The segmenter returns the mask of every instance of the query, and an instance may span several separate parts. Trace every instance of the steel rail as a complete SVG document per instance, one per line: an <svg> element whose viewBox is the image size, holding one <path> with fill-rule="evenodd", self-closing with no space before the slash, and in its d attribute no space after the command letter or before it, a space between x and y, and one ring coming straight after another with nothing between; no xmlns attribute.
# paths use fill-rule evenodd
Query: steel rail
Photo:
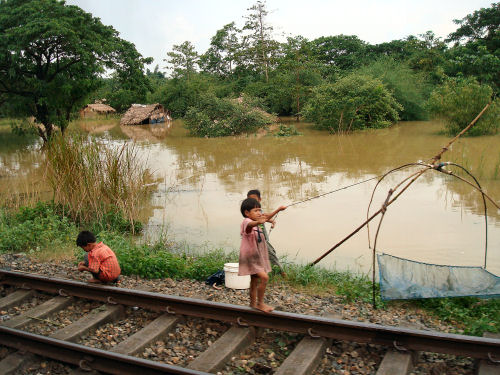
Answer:
<svg viewBox="0 0 500 375"><path fill-rule="evenodd" d="M58 361L75 365L86 371L96 370L111 374L124 375L154 375L161 374L184 375L207 375L208 373L183 368L176 366L102 350L81 345L66 341L50 338L19 330L6 327L0 325L0 344L9 347L33 353L41 356L50 358Z"/></svg>
<svg viewBox="0 0 500 375"><path fill-rule="evenodd" d="M0 270L0 283L31 289L100 301L107 303L141 307L155 311L211 319L233 323L243 326L254 326L309 335L314 337L318 336L362 343L369 343L397 348L399 350L412 350L451 354L483 359L500 359L500 339L487 338L410 329L334 319L277 311L270 313L264 313L248 307L142 291L91 284L71 280L51 278L39 275Z"/></svg>

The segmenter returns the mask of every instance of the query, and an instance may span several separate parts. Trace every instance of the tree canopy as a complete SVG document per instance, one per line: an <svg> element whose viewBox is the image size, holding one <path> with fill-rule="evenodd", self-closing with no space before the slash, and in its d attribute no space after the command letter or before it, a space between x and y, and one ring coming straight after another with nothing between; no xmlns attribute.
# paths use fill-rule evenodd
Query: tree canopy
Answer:
<svg viewBox="0 0 500 375"><path fill-rule="evenodd" d="M450 81L471 79L498 94L500 86L500 4L495 3L456 20L457 28L444 42L431 31L378 44L370 44L353 35L328 35L309 40L301 36L286 35L286 40L277 36L271 23L265 0L256 0L239 23L231 22L224 25L211 37L209 49L198 53L190 40L174 46L164 56L171 74L165 74L157 68L144 74L144 65L152 60L142 58L131 43L120 39L117 31L75 6L68 6L61 0L0 0L0 117L16 112L19 116L34 115L40 125L39 132L44 139L49 139L55 124L64 131L71 114L86 101L106 98L108 103L121 112L133 103L159 102L176 117L183 117L189 112L194 119L192 107L202 110L198 105L207 94L217 104L226 103L217 99L236 98L243 94L257 99L268 111L284 116L300 116L306 114L322 123L333 107L340 109L342 130L386 125L397 120L419 120L427 118L427 102L432 91ZM353 116L354 122L345 124L350 109L342 106L342 98L332 99L329 94L343 95L345 87L355 91L345 93L345 98L361 108ZM380 119L360 111L371 107L370 100L379 100L389 106ZM434 95L442 95L444 91L437 90ZM222 131L211 134L226 134Z"/></svg>
<svg viewBox="0 0 500 375"><path fill-rule="evenodd" d="M449 73L456 75L462 73L467 76L476 78L482 83L491 84L497 91L500 87L500 3L493 3L490 8L482 8L468 15L460 20L453 21L460 26L456 31L450 34L447 40L455 43L454 47L449 52Z"/></svg>
<svg viewBox="0 0 500 375"><path fill-rule="evenodd" d="M39 135L46 141L50 139L55 124L64 131L75 108L83 104L84 100L102 84L100 77L111 71L115 70L118 79L131 85L142 84L146 81L143 72L144 64L152 60L143 58L131 43L120 38L117 31L110 26L103 25L100 20L76 6L66 5L64 1L52 0L0 0L0 96L5 101L17 101L24 105L16 107L24 110L24 114L34 116L39 124Z"/></svg>

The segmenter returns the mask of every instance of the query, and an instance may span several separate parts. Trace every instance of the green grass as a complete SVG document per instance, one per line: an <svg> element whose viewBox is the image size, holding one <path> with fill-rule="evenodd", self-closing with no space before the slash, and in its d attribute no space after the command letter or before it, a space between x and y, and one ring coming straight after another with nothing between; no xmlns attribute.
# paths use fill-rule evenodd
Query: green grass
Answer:
<svg viewBox="0 0 500 375"><path fill-rule="evenodd" d="M163 278L204 280L210 275L218 270L222 269L225 263L237 260L237 256L235 253L227 254L219 249L213 250L200 254L195 254L188 251L178 251L174 244L160 240L153 244L135 244L129 237L112 232L105 231L98 234L98 238L114 250L119 260L122 269L122 273L126 275L136 275L146 278Z"/></svg>
<svg viewBox="0 0 500 375"><path fill-rule="evenodd" d="M472 297L461 297L455 298L430 299L415 301L415 304L431 312L441 319L463 329L464 334L480 336L486 331L493 332L499 332L500 328L500 299L496 298L488 299L480 299Z"/></svg>
<svg viewBox="0 0 500 375"><path fill-rule="evenodd" d="M56 247L66 243L76 235L77 229L75 225L69 219L59 212L56 206L40 203L33 207L22 207L16 212L12 212L4 209L0 210L0 252L22 252L33 253L49 247Z"/></svg>
<svg viewBox="0 0 500 375"><path fill-rule="evenodd" d="M79 224L97 233L103 230L111 229L118 234L128 233L132 231L130 224L118 211L108 211L98 220L88 223L77 223L68 215L69 209L63 205L50 202L39 202L33 206L25 206L15 209L0 208L0 252L25 252L29 254L40 254L50 252L55 248L74 248L75 239L79 231ZM137 231L141 228L138 224L133 230Z"/></svg>
<svg viewBox="0 0 500 375"><path fill-rule="evenodd" d="M300 265L291 263L284 265L284 270L287 276L286 281L290 285L313 293L322 294L336 294L344 297L346 301L362 300L368 302L372 302L372 284L370 279L364 275L358 275L345 271L344 272L335 270L327 269L318 266L310 267L307 265ZM377 304L381 305L381 300L377 296ZM378 290L378 283L376 286L376 294L379 295Z"/></svg>

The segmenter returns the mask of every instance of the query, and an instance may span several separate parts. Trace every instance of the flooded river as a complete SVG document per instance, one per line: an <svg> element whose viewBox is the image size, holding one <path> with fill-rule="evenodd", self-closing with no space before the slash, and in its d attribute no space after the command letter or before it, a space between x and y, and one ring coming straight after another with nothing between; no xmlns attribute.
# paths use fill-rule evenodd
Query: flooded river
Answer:
<svg viewBox="0 0 500 375"><path fill-rule="evenodd" d="M361 132L349 135L333 135L311 129L311 124L292 122L303 135L291 137L255 136L232 138L204 139L189 137L179 120L167 125L122 126L108 121L106 125L83 128L99 137L106 137L117 142L132 139L137 141L152 170L161 182L142 218L148 225L148 235L154 235L163 226L177 240L209 248L239 249L240 203L250 189L261 189L264 211L270 211L281 205L289 205L378 176L403 164L431 159L450 138L440 134L441 125L434 122L403 122L389 129ZM428 171L387 209L377 244L378 251L426 263L479 266L484 264L485 225L481 195L463 182L435 171ZM376 180L364 183L294 205L279 214L270 236L278 255L286 255L289 261L303 263L312 261L350 233L366 219L368 205ZM451 160L470 168L484 188L496 202L500 202L500 135L461 139L443 156L443 161ZM366 273L371 269L371 259L367 231L365 228L319 263L324 266ZM490 204L488 208L488 270L500 276L500 212ZM377 190L371 212L380 208L391 188L417 169L411 168L389 175ZM15 165L35 161L29 152L21 153L10 149L0 153L0 168L16 170ZM378 222L377 218L370 227L372 238Z"/></svg>

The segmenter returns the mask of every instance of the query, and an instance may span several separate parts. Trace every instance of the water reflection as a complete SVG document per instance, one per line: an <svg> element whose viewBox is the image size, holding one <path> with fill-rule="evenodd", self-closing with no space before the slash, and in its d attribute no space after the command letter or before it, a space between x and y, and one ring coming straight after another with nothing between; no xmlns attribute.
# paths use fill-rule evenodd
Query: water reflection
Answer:
<svg viewBox="0 0 500 375"><path fill-rule="evenodd" d="M247 138L202 139L187 137L179 128L154 149L154 166L172 181L183 181L182 186L164 209L157 208L151 221L158 224L165 218L170 222L172 233L195 242L209 241L216 244L238 248L239 203L248 189L258 188L263 192L265 209L307 199L334 189L376 176L405 163L431 159L447 141L448 137L439 134L440 124L427 122L401 123L390 129L362 132L347 136L333 136L310 129L309 124L299 124L298 128L305 135L282 139L271 137L258 138L251 136ZM451 181L446 176L430 170L392 206L383 225L379 248L392 254L417 260L446 264L481 265L484 245L484 221L481 195L459 181ZM277 229L272 234L273 240L280 253L302 262L313 260L364 221L367 207L374 181L290 208L279 216ZM367 244L366 230L362 232L324 260L324 264L368 272L371 256ZM474 164L481 154L475 148L499 149L500 137L472 138L472 149L468 150L471 139L462 140L450 151L443 160L457 160L465 147L471 156L469 162ZM499 212L490 208L490 249L500 248ZM389 189L412 170L392 174L380 188L374 206L379 208ZM493 180L484 175L483 185L494 198L500 196L500 180ZM500 270L500 257L492 250L488 264ZM489 160L483 163L484 171L491 171Z"/></svg>
<svg viewBox="0 0 500 375"><path fill-rule="evenodd" d="M238 206L248 190L257 188L262 191L264 210L271 210L282 204L290 204L380 175L402 164L431 159L450 138L439 134L440 124L431 122L402 123L390 129L361 132L346 136L331 135L311 129L310 124L290 122L304 135L286 138L248 136L208 139L188 137L181 121L165 124L119 127L117 120L114 126L95 127L86 131L120 142L129 138L139 143L151 168L162 181L142 215L150 224L150 234L157 232L158 226L167 225L176 239L199 244L205 243L235 249L239 247L239 224L242 220ZM378 249L391 254L429 263L464 265L482 265L484 253L484 228L482 196L462 182L433 171L428 171L390 207L381 230ZM280 256L286 254L290 260L305 262L313 260L345 236L366 219L366 211L375 181L366 183L291 207L278 216L276 228L270 236ZM461 139L443 158L463 164L476 174L485 190L498 201L500 194L500 172L495 173L500 163L500 136ZM367 272L370 268L371 257L366 230L362 231L322 261L322 265ZM489 224L489 270L500 275L500 213L490 205L488 210ZM390 175L378 189L373 208L377 210L385 199L388 190L415 169L409 169Z"/></svg>

